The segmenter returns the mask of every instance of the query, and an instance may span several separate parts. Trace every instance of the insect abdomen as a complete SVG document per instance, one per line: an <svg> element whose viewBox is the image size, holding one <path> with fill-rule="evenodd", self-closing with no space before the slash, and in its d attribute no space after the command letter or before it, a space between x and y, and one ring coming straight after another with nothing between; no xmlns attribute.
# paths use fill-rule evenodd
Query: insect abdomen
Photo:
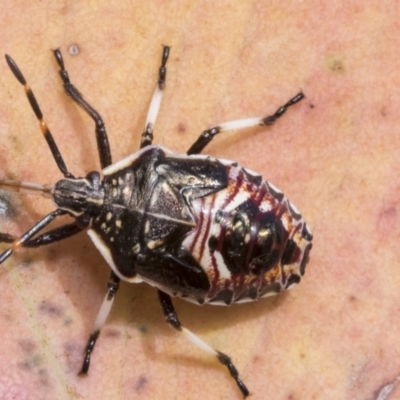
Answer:
<svg viewBox="0 0 400 400"><path fill-rule="evenodd" d="M312 235L297 209L285 197L281 192L257 175L234 164L229 164L227 168L229 180L226 188L210 195L192 201L197 218L197 228L182 243L190 251L207 273L211 283L210 291L204 301L216 304L228 304L235 302L251 301L259 297L274 294L299 282L304 273L311 245Z"/></svg>

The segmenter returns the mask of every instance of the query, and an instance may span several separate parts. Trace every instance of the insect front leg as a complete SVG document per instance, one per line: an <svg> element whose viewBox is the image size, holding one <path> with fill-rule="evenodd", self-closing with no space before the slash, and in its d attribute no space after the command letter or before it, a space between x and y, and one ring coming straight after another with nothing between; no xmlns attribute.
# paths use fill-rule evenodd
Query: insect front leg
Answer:
<svg viewBox="0 0 400 400"><path fill-rule="evenodd" d="M274 114L264 117L257 117L232 121L215 126L202 132L202 133L195 142L189 149L187 152L188 155L195 154L199 154L212 140L218 134L225 131L242 129L256 126L271 125L286 112L289 107L295 104L304 98L304 94L300 92L277 110Z"/></svg>
<svg viewBox="0 0 400 400"><path fill-rule="evenodd" d="M119 288L119 284L120 280L112 270L107 286L107 292L97 316L96 320L85 349L85 357L79 375L86 375L89 369L91 353L93 352L95 344L100 334L100 331L104 324L109 314L115 298L115 296Z"/></svg>
<svg viewBox="0 0 400 400"><path fill-rule="evenodd" d="M152 144L153 136L153 131L155 123L159 110L161 103L164 87L165 89L166 73L166 65L169 55L170 47L166 46L163 46L163 49L161 65L159 69L159 78L149 108L147 116L144 130L141 137L141 143L140 148L147 146Z"/></svg>
<svg viewBox="0 0 400 400"><path fill-rule="evenodd" d="M230 374L236 382L241 392L245 398L250 394L244 383L240 380L238 371L232 362L229 356L214 349L188 329L182 326L178 318L170 297L170 296L159 290L158 291L158 296L166 321L173 328L184 335L184 337L207 353L217 358L219 362L226 366Z"/></svg>
<svg viewBox="0 0 400 400"><path fill-rule="evenodd" d="M35 238L30 239L23 244L23 247L38 247L54 243L63 240L76 234L82 231L84 228L79 227L76 222L73 222L48 231L42 234ZM8 243L12 243L19 239L18 237L5 233L0 233L0 242Z"/></svg>
<svg viewBox="0 0 400 400"><path fill-rule="evenodd" d="M7 250L0 254L0 265L16 250L20 248L25 246L26 242L27 242L41 230L51 223L56 217L66 214L66 212L60 209L57 209L46 216L40 221L26 232L19 238L13 241L11 247L7 249ZM2 238L5 239L5 243L6 242L13 237L7 234L2 234Z"/></svg>
<svg viewBox="0 0 400 400"><path fill-rule="evenodd" d="M98 112L84 99L82 95L70 81L68 74L64 66L63 58L60 50L56 48L53 52L60 69L59 73L62 80L64 89L67 95L86 112L95 123L95 128L97 144L100 160L101 168L103 169L112 164L112 159L110 147L105 125L102 118Z"/></svg>

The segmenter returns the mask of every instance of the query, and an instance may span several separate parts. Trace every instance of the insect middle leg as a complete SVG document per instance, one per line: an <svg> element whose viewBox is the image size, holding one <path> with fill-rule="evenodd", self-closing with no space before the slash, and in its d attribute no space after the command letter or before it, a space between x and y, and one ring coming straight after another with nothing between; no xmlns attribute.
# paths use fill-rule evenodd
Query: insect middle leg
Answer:
<svg viewBox="0 0 400 400"><path fill-rule="evenodd" d="M159 69L159 78L156 87L155 91L151 100L147 116L144 130L141 137L141 141L140 148L142 148L152 144L153 136L153 131L155 123L159 110L161 103L163 92L165 88L166 74L166 65L169 55L170 47L166 46L163 46L162 58L161 65Z"/></svg>
<svg viewBox="0 0 400 400"><path fill-rule="evenodd" d="M304 94L300 92L277 110L274 114L264 117L257 117L232 121L227 122L213 127L202 132L202 133L195 142L189 149L187 152L188 155L195 154L199 154L213 139L219 133L226 131L247 128L256 126L271 125L286 112L289 107L295 104L304 98Z"/></svg>
<svg viewBox="0 0 400 400"><path fill-rule="evenodd" d="M176 330L184 335L184 337L207 353L217 358L219 362L226 366L230 374L237 384L244 397L249 396L249 391L243 382L240 380L238 371L232 362L229 356L225 355L225 354L214 349L188 329L182 326L178 318L170 297L170 296L158 289L158 297L167 323Z"/></svg>
<svg viewBox="0 0 400 400"><path fill-rule="evenodd" d="M95 128L97 144L101 167L103 169L112 164L112 159L110 147L105 125L102 118L98 112L84 99L82 95L70 81L69 76L65 68L63 58L60 50L56 48L53 52L60 69L59 73L62 80L64 89L67 95L87 113L95 123Z"/></svg>
<svg viewBox="0 0 400 400"><path fill-rule="evenodd" d="M93 352L95 344L100 334L100 331L106 320L109 314L113 304L115 296L118 290L120 280L112 270L107 286L107 292L97 316L96 320L85 349L85 357L79 375L84 375L88 372L90 364L91 353Z"/></svg>

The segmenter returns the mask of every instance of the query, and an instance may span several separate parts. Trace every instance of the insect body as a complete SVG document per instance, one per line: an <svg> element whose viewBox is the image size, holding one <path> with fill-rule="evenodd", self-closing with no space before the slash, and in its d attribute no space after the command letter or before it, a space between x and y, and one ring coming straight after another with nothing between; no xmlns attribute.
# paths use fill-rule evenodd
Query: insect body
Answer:
<svg viewBox="0 0 400 400"><path fill-rule="evenodd" d="M86 348L81 374L88 372L92 351L110 310L121 279L130 282L146 282L157 288L160 303L167 322L195 344L225 364L245 398L249 392L228 355L213 349L181 324L173 307L170 296L178 296L193 302L228 305L234 302L244 302L277 293L298 283L305 270L313 236L295 206L284 197L283 193L262 179L260 175L240 167L236 163L204 156L199 154L215 135L223 131L259 125L270 125L285 112L287 108L304 98L301 92L270 116L228 122L204 131L185 155L177 155L164 148L152 145L153 128L158 112L164 87L169 48L164 46L158 82L151 102L139 151L112 165L110 148L103 120L70 82L59 50L54 51L66 93L95 121L97 141L102 172L89 172L85 178L76 178L68 171L34 96L15 62L7 55L7 63L18 80L24 86L29 101L55 160L64 177L53 186L49 186L4 180L0 180L0 187L45 195L52 198L57 208L19 238L4 233L0 234L0 241L12 243L11 247L0 255L0 264L21 246L36 247L52 243L86 230L112 269L106 295L97 317ZM44 233L39 233L57 217L66 213L73 218L72 222Z"/></svg>

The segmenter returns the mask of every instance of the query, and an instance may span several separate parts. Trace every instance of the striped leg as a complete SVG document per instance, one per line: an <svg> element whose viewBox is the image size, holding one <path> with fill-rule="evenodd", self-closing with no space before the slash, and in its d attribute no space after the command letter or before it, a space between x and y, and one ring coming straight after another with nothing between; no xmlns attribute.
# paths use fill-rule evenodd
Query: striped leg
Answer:
<svg viewBox="0 0 400 400"><path fill-rule="evenodd" d="M154 94L153 95L148 112L145 125L145 128L142 134L140 148L151 145L153 138L153 131L155 123L159 110L161 103L164 87L165 89L166 71L166 65L169 55L170 47L166 46L163 46L163 49L161 65L159 69L159 77Z"/></svg>
<svg viewBox="0 0 400 400"><path fill-rule="evenodd" d="M90 363L91 353L93 352L95 344L100 334L100 331L104 324L110 312L116 294L118 290L119 286L120 279L112 271L111 273L107 287L107 292L104 299L98 314L87 344L85 350L85 356L83 364L79 375L86 375L89 369Z"/></svg>
<svg viewBox="0 0 400 400"><path fill-rule="evenodd" d="M204 351L210 355L216 357L221 363L227 367L230 374L233 378L238 386L245 399L250 393L244 383L240 380L238 371L232 362L229 356L214 349L188 329L182 326L178 318L170 297L170 296L159 290L158 291L158 297L165 317L168 324L179 332L183 334L184 337Z"/></svg>
<svg viewBox="0 0 400 400"><path fill-rule="evenodd" d="M237 120L224 123L204 131L202 133L196 141L187 152L188 155L193 154L199 154L212 140L218 134L225 131L242 129L256 126L271 125L287 111L287 108L295 104L304 98L302 91L294 97L276 111L273 115L265 117L259 117Z"/></svg>

